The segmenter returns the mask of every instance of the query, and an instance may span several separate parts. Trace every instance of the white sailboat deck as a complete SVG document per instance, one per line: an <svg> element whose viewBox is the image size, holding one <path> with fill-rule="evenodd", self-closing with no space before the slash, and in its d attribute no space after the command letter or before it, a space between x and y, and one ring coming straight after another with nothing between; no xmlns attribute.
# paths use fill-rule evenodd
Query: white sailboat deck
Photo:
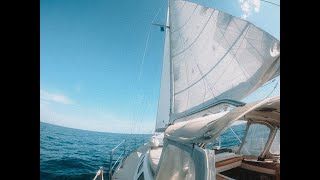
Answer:
<svg viewBox="0 0 320 180"><path fill-rule="evenodd" d="M148 151L150 148L150 147L149 143L145 144L146 145L141 146L130 154L124 161L121 167L115 173L113 177L115 178L113 179L128 180L132 180L135 172L136 172L137 165L139 162L141 158L141 155Z"/></svg>

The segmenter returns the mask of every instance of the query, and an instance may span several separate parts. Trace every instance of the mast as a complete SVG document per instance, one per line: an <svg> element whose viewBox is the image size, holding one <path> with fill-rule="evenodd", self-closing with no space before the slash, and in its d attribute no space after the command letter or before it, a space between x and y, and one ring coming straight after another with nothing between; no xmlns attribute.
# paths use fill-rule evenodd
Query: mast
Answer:
<svg viewBox="0 0 320 180"><path fill-rule="evenodd" d="M172 94L171 89L171 81L172 83L171 76L172 72L171 68L170 51L170 31L169 10L169 5L168 5L166 26L162 26L160 27L165 27L165 35L164 52L162 69L161 82L160 91L160 95L158 104L158 108L156 122L156 126L155 131L158 132L164 132L168 123L169 123L169 119L171 112L171 98Z"/></svg>

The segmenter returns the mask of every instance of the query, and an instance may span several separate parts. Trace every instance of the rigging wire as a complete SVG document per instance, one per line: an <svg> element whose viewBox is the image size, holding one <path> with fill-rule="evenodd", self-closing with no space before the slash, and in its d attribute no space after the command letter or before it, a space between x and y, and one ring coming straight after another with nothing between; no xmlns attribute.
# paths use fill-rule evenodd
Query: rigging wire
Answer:
<svg viewBox="0 0 320 180"><path fill-rule="evenodd" d="M236 137L241 144L242 142L238 136L230 126L229 128ZM243 146L244 148L247 152L248 153L250 154L248 150L245 146L244 144Z"/></svg>
<svg viewBox="0 0 320 180"><path fill-rule="evenodd" d="M278 81L271 92L269 94L266 98L268 98L274 91L275 90L279 83L279 81Z"/></svg>
<svg viewBox="0 0 320 180"><path fill-rule="evenodd" d="M152 24L153 24L156 18L160 12L164 5L166 1L164 0L164 2L163 2L161 7L158 10L156 14L153 18L153 21L152 19L150 26L149 24L149 29L147 35L147 37L144 50L143 56L140 67L138 79L139 81L143 72L142 73L142 69L144 64L147 48L148 49L149 38L151 33Z"/></svg>
<svg viewBox="0 0 320 180"><path fill-rule="evenodd" d="M262 1L276 6L280 7L280 5L266 0L260 0Z"/></svg>
<svg viewBox="0 0 320 180"><path fill-rule="evenodd" d="M147 40L145 46L142 62L140 68L140 70L138 80L140 80L142 74L142 70L145 59L146 52L148 48L148 44L151 31L152 24L155 20L158 15L163 7L166 1L164 1L154 17L149 27L149 30ZM141 125L144 118L144 114L148 111L150 106L151 106L151 105L150 101L148 104L148 100L147 97L145 98L144 99L145 102L143 102L146 107L144 108L143 109L142 113L140 114L140 118L138 118L138 126L139 124L141 129Z"/></svg>
<svg viewBox="0 0 320 180"><path fill-rule="evenodd" d="M148 103L148 97L143 94L145 93L142 93L142 99L138 102L138 106L137 107L139 112L135 113L135 118L134 116L133 121L132 125L133 125L131 132L138 132L138 131L141 127L144 115L149 109L149 108L151 105L152 104ZM147 38L145 44L143 55L140 65L139 69L139 73L137 79L137 81L140 81L143 74L143 68L145 60L145 57L148 49L150 36L151 32L152 25L161 11L162 8L164 7L166 0L163 0L163 2L161 6L153 18L149 26L149 29L147 33ZM151 99L150 97L149 99Z"/></svg>
<svg viewBox="0 0 320 180"><path fill-rule="evenodd" d="M151 27L153 26L150 25L148 33L147 38L145 45L143 56L142 61L140 67L139 73L138 80L140 80L142 73L142 69L144 64L146 52L147 50L149 39L151 32Z"/></svg>
<svg viewBox="0 0 320 180"><path fill-rule="evenodd" d="M262 87L266 86L276 81L276 78L274 78L265 84L260 87Z"/></svg>

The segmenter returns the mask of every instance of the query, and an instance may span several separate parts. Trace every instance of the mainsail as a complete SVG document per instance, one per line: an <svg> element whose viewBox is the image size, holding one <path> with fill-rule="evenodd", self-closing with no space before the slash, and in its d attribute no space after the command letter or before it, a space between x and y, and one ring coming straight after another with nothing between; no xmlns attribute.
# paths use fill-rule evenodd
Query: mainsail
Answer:
<svg viewBox="0 0 320 180"><path fill-rule="evenodd" d="M189 2L180 0L169 0L169 8L168 17L169 27L166 31L166 36L159 105L157 119L156 131L163 131L167 124L179 121L183 121L196 118L206 114L217 112L222 109L212 106L224 99L239 100L247 96L261 86L266 82L280 74L280 42L272 36L249 22L235 17L226 13Z"/></svg>

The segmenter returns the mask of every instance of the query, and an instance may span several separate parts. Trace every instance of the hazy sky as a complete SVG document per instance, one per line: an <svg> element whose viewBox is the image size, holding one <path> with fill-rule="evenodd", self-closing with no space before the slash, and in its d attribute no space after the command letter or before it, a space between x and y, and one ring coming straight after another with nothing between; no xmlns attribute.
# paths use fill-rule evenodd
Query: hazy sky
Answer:
<svg viewBox="0 0 320 180"><path fill-rule="evenodd" d="M159 92L164 40L164 33L157 27L150 25L154 17L156 22L165 23L167 7L167 0L40 0L40 121L68 127L98 131L129 133L150 133L154 130ZM196 0L195 2L222 10L236 16L245 18L279 39L280 31L279 7L255 0ZM262 98L268 95L278 81L266 86L270 90L266 92L258 92L253 98ZM272 95L279 93L280 85L279 83ZM269 0L276 3L280 5L280 0ZM148 39L148 46L144 45ZM147 48L144 56L145 46Z"/></svg>

